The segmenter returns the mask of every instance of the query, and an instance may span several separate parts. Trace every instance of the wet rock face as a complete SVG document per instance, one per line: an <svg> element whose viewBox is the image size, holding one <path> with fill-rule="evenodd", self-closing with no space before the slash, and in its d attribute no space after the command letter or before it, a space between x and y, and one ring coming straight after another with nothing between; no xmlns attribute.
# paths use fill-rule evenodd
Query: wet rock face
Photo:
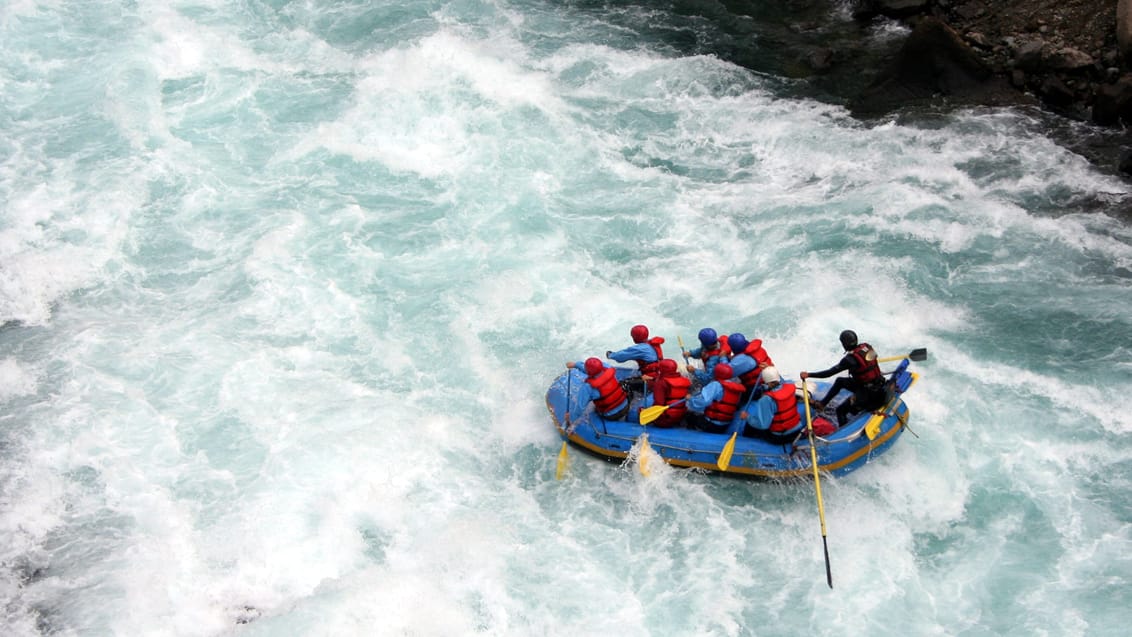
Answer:
<svg viewBox="0 0 1132 637"><path fill-rule="evenodd" d="M1124 103L1126 93L1114 86L1129 73L1131 57L1122 53L1118 40L1124 37L1132 48L1132 0L951 0L858 0L853 16L860 21L894 17L913 24L932 19L944 24L957 37L928 39L917 27L900 56L924 59L923 47L935 48L931 55L946 66L968 65L967 59L974 56L987 70L987 79L952 85L944 95L961 102L997 105L1010 98L999 88L1006 85L1062 115L1106 125L1128 125L1125 115L1132 106ZM1098 116L1093 109L1102 95L1105 101ZM1129 14L1129 20L1121 20L1122 10ZM908 64L898 59L896 65ZM911 44L912 37L921 41Z"/></svg>
<svg viewBox="0 0 1132 637"><path fill-rule="evenodd" d="M849 107L857 116L871 116L906 106L943 100L955 100L961 102L999 105L1018 103L1021 97L1004 79L995 75L990 67L971 49L953 29L934 17L919 19L892 64L881 72L877 79L858 96L850 101Z"/></svg>

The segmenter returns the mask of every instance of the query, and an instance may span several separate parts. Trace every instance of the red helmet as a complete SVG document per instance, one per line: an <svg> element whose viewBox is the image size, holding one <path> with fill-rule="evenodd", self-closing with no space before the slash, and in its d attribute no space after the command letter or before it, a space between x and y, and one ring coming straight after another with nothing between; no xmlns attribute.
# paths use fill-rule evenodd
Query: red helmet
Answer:
<svg viewBox="0 0 1132 637"><path fill-rule="evenodd" d="M734 375L732 367L728 364L724 363L720 363L715 366L713 373L713 378L716 380L722 381L731 379Z"/></svg>
<svg viewBox="0 0 1132 637"><path fill-rule="evenodd" d="M595 376L605 368L601 360L595 357L591 357L585 360L584 366L585 372L590 376Z"/></svg>
<svg viewBox="0 0 1132 637"><path fill-rule="evenodd" d="M669 375L678 374L677 369L678 369L676 361L672 359L662 359L659 364L659 369L662 374Z"/></svg>
<svg viewBox="0 0 1132 637"><path fill-rule="evenodd" d="M647 327L643 325L636 325L631 328L630 333L634 343L641 343L647 341L649 337L649 331Z"/></svg>

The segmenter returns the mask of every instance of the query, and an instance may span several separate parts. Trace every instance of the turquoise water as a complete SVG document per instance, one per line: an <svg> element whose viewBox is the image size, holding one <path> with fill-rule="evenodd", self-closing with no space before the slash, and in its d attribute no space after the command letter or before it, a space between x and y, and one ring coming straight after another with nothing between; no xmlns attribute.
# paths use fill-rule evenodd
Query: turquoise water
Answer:
<svg viewBox="0 0 1132 637"><path fill-rule="evenodd" d="M1051 141L1037 114L997 110L864 126L836 106L786 95L789 83L705 55L683 55L658 34L666 12L541 2L16 2L0 6L0 632L24 635L1123 635L1132 569L1132 230L1109 214L1130 189ZM623 346L637 321L674 343L707 325L760 337L785 373L827 367L838 358L837 332L850 326L887 356L924 346L931 352L909 397L912 432L873 464L847 477L821 481L834 589L827 589L813 482L751 483L659 467L650 477L573 452L567 480L553 479L559 444L542 397L564 362Z"/></svg>

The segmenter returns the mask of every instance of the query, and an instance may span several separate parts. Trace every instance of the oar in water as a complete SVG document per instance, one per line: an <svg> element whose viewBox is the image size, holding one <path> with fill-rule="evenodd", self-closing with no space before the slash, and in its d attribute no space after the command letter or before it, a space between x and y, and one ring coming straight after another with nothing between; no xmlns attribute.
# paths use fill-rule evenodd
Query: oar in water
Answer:
<svg viewBox="0 0 1132 637"><path fill-rule="evenodd" d="M651 476L651 470L648 463L649 457L652 452L651 447L648 442L648 435L643 433L640 437L640 446L638 450L638 467L641 474L647 477Z"/></svg>
<svg viewBox="0 0 1132 637"><path fill-rule="evenodd" d="M802 383L808 436L810 445L811 459L815 483L816 500L819 512L827 578L827 582L830 588L833 588L830 562L827 539L827 534L821 492L815 440L813 430L808 388L804 380Z"/></svg>
<svg viewBox="0 0 1132 637"><path fill-rule="evenodd" d="M926 360L927 356L927 352L926 348L916 348L906 355L882 358L877 359L877 363L891 362L906 359L910 359L917 362Z"/></svg>
<svg viewBox="0 0 1132 637"><path fill-rule="evenodd" d="M572 370L568 369L567 374L568 379L567 384L567 391L566 412L564 420L564 432L562 445L557 459L556 472L556 480L562 480L569 463L567 435L565 432L569 430L570 422L571 396L571 382L573 374Z"/></svg>

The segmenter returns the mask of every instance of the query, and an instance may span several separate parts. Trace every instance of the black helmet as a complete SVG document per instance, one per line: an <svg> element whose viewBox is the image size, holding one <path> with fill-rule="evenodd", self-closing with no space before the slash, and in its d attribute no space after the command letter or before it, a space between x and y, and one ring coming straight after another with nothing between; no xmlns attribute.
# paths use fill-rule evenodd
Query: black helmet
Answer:
<svg viewBox="0 0 1132 637"><path fill-rule="evenodd" d="M839 339L841 344L845 350L850 350L857 346L858 342L858 338L855 332L851 330L845 330L840 333Z"/></svg>

